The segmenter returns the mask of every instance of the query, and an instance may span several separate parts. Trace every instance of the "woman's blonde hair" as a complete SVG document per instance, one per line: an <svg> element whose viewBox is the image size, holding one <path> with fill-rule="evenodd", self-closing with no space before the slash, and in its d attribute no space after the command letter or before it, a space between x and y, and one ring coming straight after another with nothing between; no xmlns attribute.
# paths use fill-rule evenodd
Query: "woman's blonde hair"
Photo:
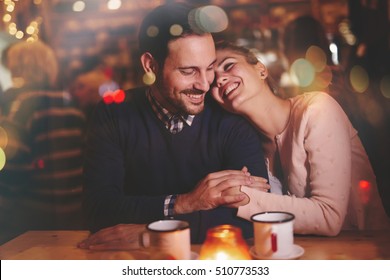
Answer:
<svg viewBox="0 0 390 280"><path fill-rule="evenodd" d="M13 44L6 50L5 65L10 71L13 79L17 79L24 87L51 87L56 84L58 72L58 62L53 50L46 44L40 41L29 42L25 41Z"/></svg>

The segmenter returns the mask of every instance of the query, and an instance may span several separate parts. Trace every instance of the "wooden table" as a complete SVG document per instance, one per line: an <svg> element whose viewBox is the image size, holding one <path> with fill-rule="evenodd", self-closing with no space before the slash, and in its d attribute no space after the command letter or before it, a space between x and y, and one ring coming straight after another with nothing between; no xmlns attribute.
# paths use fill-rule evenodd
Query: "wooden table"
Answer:
<svg viewBox="0 0 390 280"><path fill-rule="evenodd" d="M148 255L146 251L142 250L122 251L94 251L81 249L77 248L77 243L86 238L90 232L87 231L29 231L10 241L0 246L0 259L5 260L70 260L68 259L76 260L85 259L89 260L112 259L148 259ZM331 259L342 259L353 260L360 259L364 260L377 259L390 259L390 231L346 231L335 237L301 236L295 236L295 243L304 248L306 252L298 259L307 259L311 260L316 259L324 260ZM192 250L196 252L200 251L200 245L192 245Z"/></svg>

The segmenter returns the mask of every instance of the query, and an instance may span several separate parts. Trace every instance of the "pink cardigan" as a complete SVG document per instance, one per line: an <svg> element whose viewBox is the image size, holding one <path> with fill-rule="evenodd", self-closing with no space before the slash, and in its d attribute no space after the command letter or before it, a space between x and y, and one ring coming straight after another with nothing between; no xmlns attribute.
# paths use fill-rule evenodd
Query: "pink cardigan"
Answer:
<svg viewBox="0 0 390 280"><path fill-rule="evenodd" d="M295 215L294 229L295 233L302 234L337 235L341 229L355 228L362 229L371 229L389 226L389 220L385 213L377 190L376 179L366 153L358 136L344 112L335 100L327 94L322 92L311 92L291 98L291 115L288 126L281 134L276 136L275 140L279 150L283 172L285 176L285 183L288 187L288 195L281 195L257 191L244 186L241 189L250 196L250 201L247 205L239 207L237 216L248 219L255 213L266 211L288 211ZM365 189L367 185L366 180L371 186Z"/></svg>

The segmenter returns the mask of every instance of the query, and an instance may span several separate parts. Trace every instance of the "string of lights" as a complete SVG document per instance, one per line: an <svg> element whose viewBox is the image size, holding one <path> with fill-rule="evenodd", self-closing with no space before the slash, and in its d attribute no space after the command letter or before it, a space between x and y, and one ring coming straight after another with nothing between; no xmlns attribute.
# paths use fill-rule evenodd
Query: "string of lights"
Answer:
<svg viewBox="0 0 390 280"><path fill-rule="evenodd" d="M42 22L42 17L38 16L29 22L25 28L19 27L17 21L17 16L16 14L17 6L20 5L26 4L26 2L15 0L4 0L3 2L4 10L4 14L2 18L3 24L4 22L5 29L10 35L14 36L18 39L25 39L29 41L39 40L40 25ZM33 0L31 4L38 6L42 4L42 0Z"/></svg>

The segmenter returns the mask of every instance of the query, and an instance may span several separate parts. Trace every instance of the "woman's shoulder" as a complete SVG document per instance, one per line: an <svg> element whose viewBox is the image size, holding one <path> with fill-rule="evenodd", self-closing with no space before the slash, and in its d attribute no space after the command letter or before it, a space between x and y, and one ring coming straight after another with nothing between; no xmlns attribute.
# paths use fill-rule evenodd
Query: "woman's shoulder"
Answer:
<svg viewBox="0 0 390 280"><path fill-rule="evenodd" d="M292 105L295 110L305 111L318 110L325 111L334 110L344 112L336 100L326 92L316 91L311 92L307 92L297 96L291 98Z"/></svg>
<svg viewBox="0 0 390 280"><path fill-rule="evenodd" d="M339 122L349 126L350 123L345 113L337 101L332 98L328 93L318 91L314 92L307 92L301 95L291 98L292 106L292 117L295 121L296 126L298 121L305 126L311 125L318 126L322 123L328 123Z"/></svg>
<svg viewBox="0 0 390 280"><path fill-rule="evenodd" d="M292 99L294 103L303 103L307 104L318 103L331 103L335 102L334 98L327 93L322 91L312 91L310 92L306 92L291 98Z"/></svg>

